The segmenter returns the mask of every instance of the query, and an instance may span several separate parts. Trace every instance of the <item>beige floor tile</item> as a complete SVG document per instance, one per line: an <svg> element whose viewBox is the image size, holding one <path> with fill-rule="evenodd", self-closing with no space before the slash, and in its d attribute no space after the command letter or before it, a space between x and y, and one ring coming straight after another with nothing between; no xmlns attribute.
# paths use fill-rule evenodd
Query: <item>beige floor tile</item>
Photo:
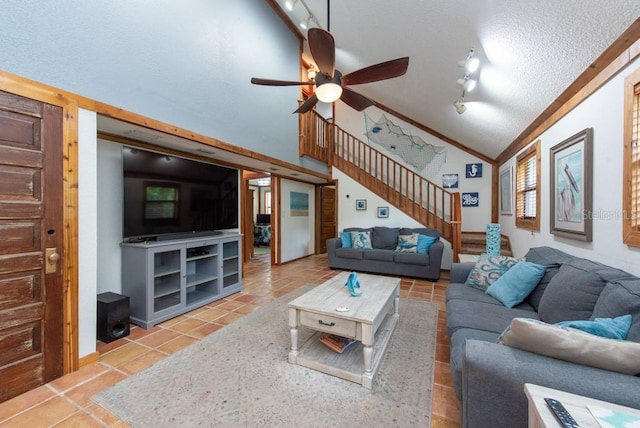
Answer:
<svg viewBox="0 0 640 428"><path fill-rule="evenodd" d="M181 333L185 334L207 323L202 320L195 318L187 318L186 320L182 321L171 326L170 329Z"/></svg>
<svg viewBox="0 0 640 428"><path fill-rule="evenodd" d="M103 424L99 421L85 412L79 411L70 416L70 417L53 426L56 428L102 428Z"/></svg>
<svg viewBox="0 0 640 428"><path fill-rule="evenodd" d="M227 314L227 312L216 308L210 308L205 311L201 312L194 316L196 318L207 322L214 321L219 318L226 314Z"/></svg>
<svg viewBox="0 0 640 428"><path fill-rule="evenodd" d="M79 370L62 377L49 383L49 385L59 392L63 392L101 374L108 370L108 368L97 362L83 367Z"/></svg>
<svg viewBox="0 0 640 428"><path fill-rule="evenodd" d="M50 390L47 386L41 386L7 401L0 403L0 422L1 422L23 411L53 397L56 394Z"/></svg>
<svg viewBox="0 0 640 428"><path fill-rule="evenodd" d="M78 386L67 391L64 395L75 402L79 407L84 408L94 404L90 401L90 397L103 390L126 378L126 375L112 370L104 373L99 376L88 381Z"/></svg>
<svg viewBox="0 0 640 428"><path fill-rule="evenodd" d="M24 412L19 414L3 423L2 427L11 427L22 428L29 427L31 428L52 426L70 416L79 410L78 408L61 396L56 396Z"/></svg>
<svg viewBox="0 0 640 428"><path fill-rule="evenodd" d="M151 348L156 348L173 339L181 335L180 333L166 328L162 328L154 333L139 340L138 342L143 345L147 346Z"/></svg>
<svg viewBox="0 0 640 428"><path fill-rule="evenodd" d="M100 361L109 365L113 367L117 367L125 362L130 361L145 353L150 349L137 343L132 342L105 355L101 357Z"/></svg>
<svg viewBox="0 0 640 428"><path fill-rule="evenodd" d="M172 354L197 341L195 338L183 335L176 338L166 343L158 348L159 351L164 352L168 354Z"/></svg>
<svg viewBox="0 0 640 428"><path fill-rule="evenodd" d="M166 354L157 350L150 350L149 352L145 353L134 359L129 361L125 362L117 368L130 375L134 374L149 367L155 363L163 359L167 356Z"/></svg>

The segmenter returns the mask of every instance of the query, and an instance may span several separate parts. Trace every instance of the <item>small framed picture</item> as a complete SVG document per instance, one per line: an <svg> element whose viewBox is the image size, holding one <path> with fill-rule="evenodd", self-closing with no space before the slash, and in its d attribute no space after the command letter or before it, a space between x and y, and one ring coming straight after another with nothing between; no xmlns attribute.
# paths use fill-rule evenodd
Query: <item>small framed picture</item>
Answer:
<svg viewBox="0 0 640 428"><path fill-rule="evenodd" d="M446 188L458 188L458 174L444 174L442 175L443 183L443 187Z"/></svg>
<svg viewBox="0 0 640 428"><path fill-rule="evenodd" d="M366 210L367 206L367 201L365 200L356 200L356 210L362 211Z"/></svg>
<svg viewBox="0 0 640 428"><path fill-rule="evenodd" d="M461 197L462 206L465 207L478 207L479 205L479 193L477 192L464 192L466 193L462 193L462 199Z"/></svg>
<svg viewBox="0 0 640 428"><path fill-rule="evenodd" d="M481 163L471 163L465 165L465 177L468 178L481 178L482 176L482 168L483 164Z"/></svg>
<svg viewBox="0 0 640 428"><path fill-rule="evenodd" d="M377 210L377 217L380 218L388 218L389 216L389 207L385 207L387 206L383 207L378 207Z"/></svg>

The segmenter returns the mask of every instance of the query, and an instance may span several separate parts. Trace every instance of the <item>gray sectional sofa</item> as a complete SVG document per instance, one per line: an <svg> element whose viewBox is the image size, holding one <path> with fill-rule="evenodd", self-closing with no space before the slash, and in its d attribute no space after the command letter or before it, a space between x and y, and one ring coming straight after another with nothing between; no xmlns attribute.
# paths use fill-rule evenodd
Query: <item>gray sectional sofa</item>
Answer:
<svg viewBox="0 0 640 428"><path fill-rule="evenodd" d="M338 269L412 277L423 278L435 281L439 279L444 245L437 230L429 228L406 228L373 227L369 228L345 228L343 232L360 231L371 231L372 249L350 248L343 248L341 238L332 238L327 241L327 249L329 265L332 269ZM435 242L430 246L426 254L403 252L396 251L399 235L408 235L416 233L436 238Z"/></svg>
<svg viewBox="0 0 640 428"><path fill-rule="evenodd" d="M496 343L500 335L516 317L529 318L550 323L566 320L608 318L632 314L632 323L626 341L640 342L640 279L625 272L590 260L579 258L549 247L531 248L525 256L526 260L546 267L544 276L534 290L523 302L512 308L508 308L482 290L464 284L475 263L453 263L451 271L451 283L446 292L446 314L447 330L450 340L450 364L455 392L462 403L462 427L497 427L514 428L527 426L527 401L524 391L524 383L531 383L640 409L640 377L580 364L543 355L546 345L542 345L540 353ZM623 342L634 347L635 343Z"/></svg>

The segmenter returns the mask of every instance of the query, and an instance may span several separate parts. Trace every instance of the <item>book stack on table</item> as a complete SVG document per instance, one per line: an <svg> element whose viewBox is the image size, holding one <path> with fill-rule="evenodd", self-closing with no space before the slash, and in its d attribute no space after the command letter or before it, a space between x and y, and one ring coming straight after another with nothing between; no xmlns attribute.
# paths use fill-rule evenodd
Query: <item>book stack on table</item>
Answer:
<svg viewBox="0 0 640 428"><path fill-rule="evenodd" d="M322 335L319 339L322 343L334 351L340 353L342 353L345 349L356 341L355 339L343 337L336 335L331 334L327 335Z"/></svg>

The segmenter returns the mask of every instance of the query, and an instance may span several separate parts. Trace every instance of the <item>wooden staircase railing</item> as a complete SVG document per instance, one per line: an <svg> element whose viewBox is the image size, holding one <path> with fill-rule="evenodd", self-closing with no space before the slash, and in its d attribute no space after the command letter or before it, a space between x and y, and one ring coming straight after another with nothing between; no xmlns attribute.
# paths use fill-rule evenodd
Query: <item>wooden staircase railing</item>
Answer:
<svg viewBox="0 0 640 428"><path fill-rule="evenodd" d="M421 176L410 169L328 121L312 110L300 116L300 130L299 149L300 155L307 155L337 168L423 225L439 230L443 238L450 242L453 250L453 260L457 262L461 247L461 203L460 194L450 192Z"/></svg>

